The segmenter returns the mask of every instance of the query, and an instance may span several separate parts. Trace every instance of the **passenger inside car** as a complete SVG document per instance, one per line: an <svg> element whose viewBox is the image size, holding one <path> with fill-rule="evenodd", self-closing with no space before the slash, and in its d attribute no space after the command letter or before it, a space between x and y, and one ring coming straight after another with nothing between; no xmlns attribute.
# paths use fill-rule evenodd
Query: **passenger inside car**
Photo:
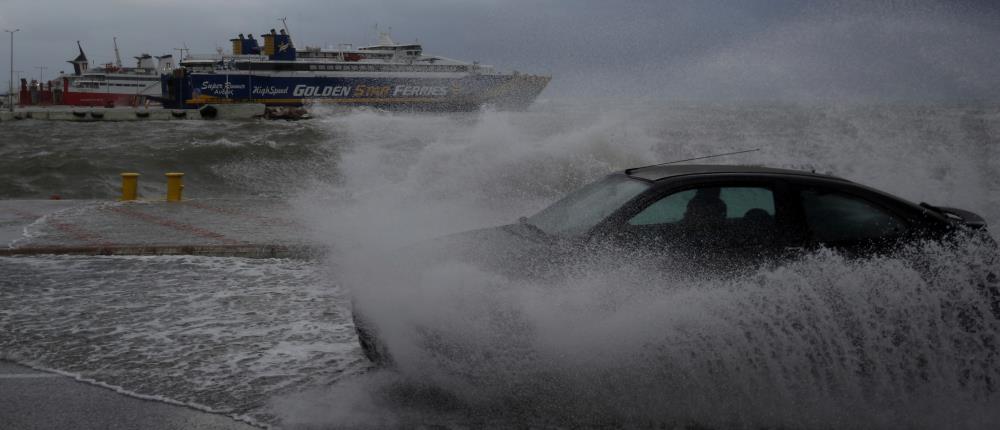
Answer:
<svg viewBox="0 0 1000 430"><path fill-rule="evenodd" d="M719 225L723 223L727 217L727 204L719 197L721 188L702 188L697 190L693 198L688 201L684 215L680 222L689 225Z"/></svg>

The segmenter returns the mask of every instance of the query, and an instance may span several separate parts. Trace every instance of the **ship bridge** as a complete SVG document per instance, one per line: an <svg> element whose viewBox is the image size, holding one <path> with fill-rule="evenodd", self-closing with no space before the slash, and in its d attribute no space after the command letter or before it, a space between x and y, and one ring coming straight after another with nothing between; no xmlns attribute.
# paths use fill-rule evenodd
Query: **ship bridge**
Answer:
<svg viewBox="0 0 1000 430"><path fill-rule="evenodd" d="M376 44L359 48L362 51L387 51L395 53L402 53L407 56L416 57L420 56L423 52L421 44L406 44L408 45L399 44L392 40L389 34L385 32L381 32L379 35L379 39Z"/></svg>

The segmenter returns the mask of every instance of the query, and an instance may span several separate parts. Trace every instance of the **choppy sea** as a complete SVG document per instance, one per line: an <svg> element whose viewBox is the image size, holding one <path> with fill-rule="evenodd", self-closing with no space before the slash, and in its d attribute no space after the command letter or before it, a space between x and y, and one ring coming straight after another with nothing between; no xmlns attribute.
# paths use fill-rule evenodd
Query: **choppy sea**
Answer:
<svg viewBox="0 0 1000 430"><path fill-rule="evenodd" d="M288 428L395 427L552 427L625 426L738 428L997 428L1000 424L1000 322L990 312L964 313L955 309L983 309L973 289L985 268L1000 273L997 260L981 247L959 250L928 245L912 250L930 261L920 268L903 256L850 261L824 250L787 266L765 269L733 279L696 279L622 264L614 270L580 271L575 278L544 286L456 263L396 272L391 250L440 235L510 222L613 170L753 148L759 151L712 161L805 169L842 176L910 199L975 211L1000 232L1000 105L726 105L610 104L573 100L541 100L526 112L430 114L319 111L308 121L87 123L21 121L0 123L0 199L113 199L118 193L120 171L139 171L142 195L161 195L163 172L184 171L187 198L268 198L284 201L336 251L321 261L188 257L0 257L0 358L65 373L127 393L182 403L260 424ZM351 290L374 283L395 312L392 342L400 354L396 371L372 370L357 347L350 316ZM442 357L416 340L428 328L448 335L470 355Z"/></svg>

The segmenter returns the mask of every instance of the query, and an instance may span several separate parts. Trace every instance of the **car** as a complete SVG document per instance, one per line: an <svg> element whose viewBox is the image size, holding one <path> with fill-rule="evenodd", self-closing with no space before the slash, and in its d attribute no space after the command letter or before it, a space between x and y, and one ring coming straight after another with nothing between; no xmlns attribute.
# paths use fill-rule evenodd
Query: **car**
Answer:
<svg viewBox="0 0 1000 430"><path fill-rule="evenodd" d="M815 249L828 248L854 259L890 253L904 245L924 240L944 240L964 232L983 237L992 243L984 218L966 210L915 203L839 177L811 172L755 166L686 164L639 167L614 173L575 191L537 213L514 224L451 235L418 247L438 249L422 255L447 255L506 272L509 276L548 277L569 263L610 252L662 257L657 262L702 273L730 273L767 264L780 264ZM391 354L379 340L376 326L366 319L364 311L356 306L354 314L359 341L368 359L378 364L391 364Z"/></svg>

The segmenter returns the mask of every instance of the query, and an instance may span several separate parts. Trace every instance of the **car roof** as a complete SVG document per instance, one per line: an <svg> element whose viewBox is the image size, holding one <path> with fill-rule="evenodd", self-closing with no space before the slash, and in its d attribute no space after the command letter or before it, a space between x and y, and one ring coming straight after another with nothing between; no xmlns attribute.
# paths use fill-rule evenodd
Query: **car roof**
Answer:
<svg viewBox="0 0 1000 430"><path fill-rule="evenodd" d="M630 177L651 181L657 181L669 178L691 175L730 174L757 174L780 175L790 175L848 182L850 181L835 176L806 171L746 165L716 165L694 164L677 164L673 165L654 165L627 169L623 172Z"/></svg>

